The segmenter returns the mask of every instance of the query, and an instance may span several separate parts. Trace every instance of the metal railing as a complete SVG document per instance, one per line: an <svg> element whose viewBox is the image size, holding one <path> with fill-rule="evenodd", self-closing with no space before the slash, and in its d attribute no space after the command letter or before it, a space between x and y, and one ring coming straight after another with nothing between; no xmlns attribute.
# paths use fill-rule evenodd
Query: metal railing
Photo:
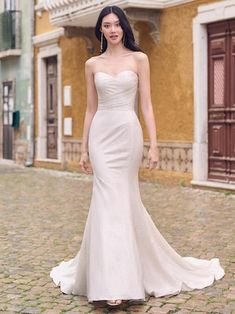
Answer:
<svg viewBox="0 0 235 314"><path fill-rule="evenodd" d="M0 51L3 51L11 49L20 49L21 47L21 11L4 11L4 12L0 14Z"/></svg>

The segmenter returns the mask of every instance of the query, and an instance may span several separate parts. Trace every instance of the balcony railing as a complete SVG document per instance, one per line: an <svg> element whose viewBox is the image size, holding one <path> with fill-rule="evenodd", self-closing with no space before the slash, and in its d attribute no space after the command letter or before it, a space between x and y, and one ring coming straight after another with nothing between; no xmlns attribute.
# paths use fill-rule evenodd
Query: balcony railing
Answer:
<svg viewBox="0 0 235 314"><path fill-rule="evenodd" d="M21 11L4 11L4 12L0 14L0 52L2 52L10 50L19 50L21 47Z"/></svg>

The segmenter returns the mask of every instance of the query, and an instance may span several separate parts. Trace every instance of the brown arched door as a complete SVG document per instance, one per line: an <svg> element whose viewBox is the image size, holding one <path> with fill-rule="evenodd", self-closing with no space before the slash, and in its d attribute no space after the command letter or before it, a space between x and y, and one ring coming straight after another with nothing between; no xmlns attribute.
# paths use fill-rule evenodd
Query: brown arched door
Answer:
<svg viewBox="0 0 235 314"><path fill-rule="evenodd" d="M208 25L208 63L209 67L208 76L209 95L208 100L208 161L209 171L208 175L209 179L219 181L231 183L235 183L235 20L229 20Z"/></svg>

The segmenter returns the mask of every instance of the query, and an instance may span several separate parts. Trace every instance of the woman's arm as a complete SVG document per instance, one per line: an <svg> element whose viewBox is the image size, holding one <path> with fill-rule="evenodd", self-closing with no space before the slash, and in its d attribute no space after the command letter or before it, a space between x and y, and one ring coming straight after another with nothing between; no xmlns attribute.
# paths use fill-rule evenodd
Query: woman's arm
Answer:
<svg viewBox="0 0 235 314"><path fill-rule="evenodd" d="M92 71L93 58L90 59L85 62L85 76L86 80L87 100L87 105L85 114L83 131L82 144L82 148L81 146L82 151L80 163L82 170L87 174L89 173L88 166L88 141L90 126L93 118L97 110L97 94L96 89L94 84L93 69Z"/></svg>
<svg viewBox="0 0 235 314"><path fill-rule="evenodd" d="M156 127L151 98L150 77L150 68L148 58L146 54L142 53L137 54L137 64L139 79L139 91L140 95L141 109L147 129L149 137L150 143L150 149L148 155L149 168L151 169L155 168L158 161L157 152L157 148Z"/></svg>

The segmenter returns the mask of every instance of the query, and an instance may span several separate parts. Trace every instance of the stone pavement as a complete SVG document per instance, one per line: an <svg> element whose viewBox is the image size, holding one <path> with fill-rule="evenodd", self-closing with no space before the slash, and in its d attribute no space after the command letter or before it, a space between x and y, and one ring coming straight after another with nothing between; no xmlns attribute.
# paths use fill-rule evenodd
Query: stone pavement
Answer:
<svg viewBox="0 0 235 314"><path fill-rule="evenodd" d="M118 309L109 309L104 303L100 302L93 304L88 303L85 297L65 295L54 285L49 277L50 269L64 259L72 258L79 250L91 194L92 178L83 175L56 171L31 168L24 168L13 165L0 164L0 312L5 313L103 313L145 313L152 314L175 313L179 314L194 313L235 313L235 196L228 193L222 193L196 190L178 185L169 185L141 182L141 192L143 201L160 231L168 241L181 255L205 258L219 257L226 272L225 277L210 287L190 292L185 292L173 297L151 298L142 304L135 304L125 303Z"/></svg>

